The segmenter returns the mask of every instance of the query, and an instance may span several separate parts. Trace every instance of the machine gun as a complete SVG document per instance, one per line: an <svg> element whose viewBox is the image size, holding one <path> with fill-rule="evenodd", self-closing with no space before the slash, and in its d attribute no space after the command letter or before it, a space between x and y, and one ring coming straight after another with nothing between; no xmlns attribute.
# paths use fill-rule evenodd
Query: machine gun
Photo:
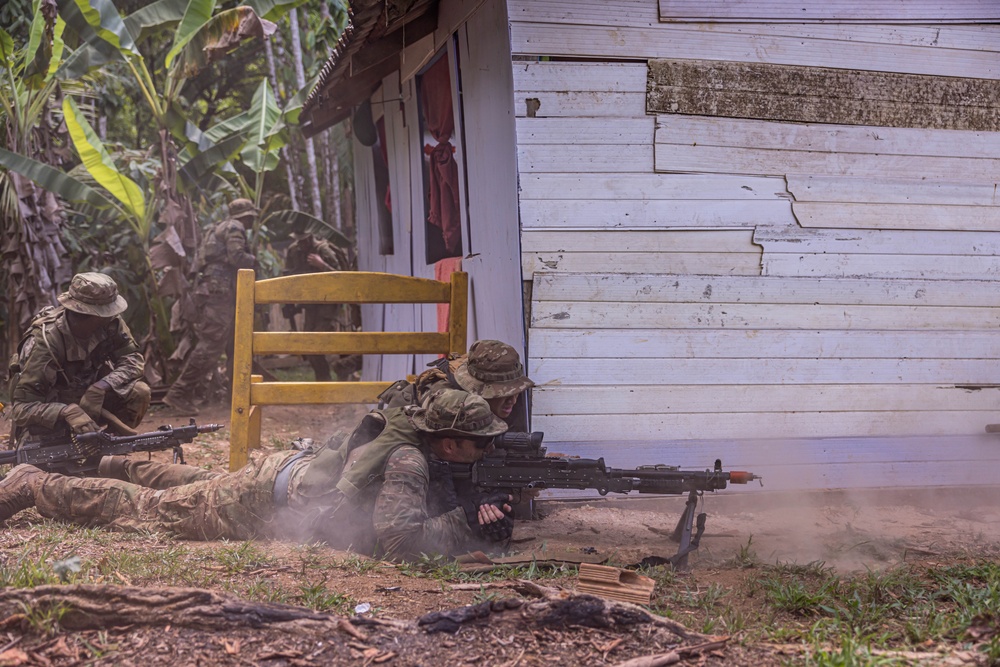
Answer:
<svg viewBox="0 0 1000 667"><path fill-rule="evenodd" d="M87 476L96 473L101 457L115 455L126 455L138 452L151 452L172 449L174 453L174 462L184 463L182 444L191 442L199 434L217 431L222 428L222 424L197 425L192 418L189 425L175 428L168 425L161 426L157 430L136 435L116 436L102 431L78 434L58 434L35 436L27 435L15 450L0 452L0 465L15 465L27 463L46 471L76 476Z"/></svg>
<svg viewBox="0 0 1000 667"><path fill-rule="evenodd" d="M667 560L678 570L686 568L688 554L697 549L705 529L706 513L695 515L698 499L704 492L725 489L728 484L745 484L762 478L754 473L739 471L723 471L721 460L716 460L712 470L683 470L675 466L647 465L632 469L608 468L603 458L591 459L546 456L546 448L542 446L543 433L508 432L495 439L495 450L473 464L450 464L452 477L456 483L470 484L479 491L505 491L514 496L515 503L520 501L521 491L527 489L592 489L603 495L610 493L689 494L686 505L671 538L680 544L677 554L669 559L647 559L648 564L660 564Z"/></svg>

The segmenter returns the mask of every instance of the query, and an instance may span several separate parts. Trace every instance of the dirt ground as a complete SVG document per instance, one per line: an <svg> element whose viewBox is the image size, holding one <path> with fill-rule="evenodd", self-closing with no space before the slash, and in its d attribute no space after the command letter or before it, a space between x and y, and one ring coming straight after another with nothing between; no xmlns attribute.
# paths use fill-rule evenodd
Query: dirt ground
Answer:
<svg viewBox="0 0 1000 667"><path fill-rule="evenodd" d="M47 635L25 625L24 614L0 619L0 666L38 664L323 664L460 665L624 664L631 658L680 649L679 659L699 664L747 664L774 665L796 663L780 646L733 642L684 653L683 647L699 644L696 632L686 641L654 623L639 622L587 628L578 620L555 625L525 624L528 607L496 612L455 634L426 634L415 622L426 614L506 599L526 599L515 592L517 577L464 583L461 571L434 572L425 562L423 570L372 561L322 547L269 542L260 546L267 559L235 569L208 555L221 550L234 554L234 545L222 543L184 543L185 572L130 575L100 566L122 549L151 555L172 551L176 543L157 536L118 536L68 529L53 554L61 558L71 553L98 565L90 582L119 589L195 586L228 596L230 611L249 588L261 585L287 589L336 591L345 603L330 609L349 615L362 609L352 632L288 631L262 620L235 622L221 630L188 623L153 624L141 614L101 628L63 622L62 632ZM840 572L883 569L907 562L939 562L960 554L995 553L1000 545L1000 506L994 489L792 494L769 492L766 487L705 495L699 508L709 516L700 549L690 556L691 572L678 575L689 590L704 591L713 585L737 587L749 577L741 562L750 551L763 563L821 563ZM588 558L626 567L648 556L671 556L677 547L667 539L684 507L684 498L546 498L537 501L541 520L518 521L511 553L531 560ZM361 408L273 408L263 412L263 450L285 449L294 438L309 437L319 442L360 417ZM228 462L228 428L185 446L187 463L223 470ZM0 533L0 562L9 566L11 553L38 538L39 517L31 511L22 513ZM563 565L540 582L572 590L576 582L575 571ZM185 422L160 408L151 411L140 430ZM220 406L204 410L197 422L228 423L228 408ZM299 599L280 601L316 608L302 592Z"/></svg>

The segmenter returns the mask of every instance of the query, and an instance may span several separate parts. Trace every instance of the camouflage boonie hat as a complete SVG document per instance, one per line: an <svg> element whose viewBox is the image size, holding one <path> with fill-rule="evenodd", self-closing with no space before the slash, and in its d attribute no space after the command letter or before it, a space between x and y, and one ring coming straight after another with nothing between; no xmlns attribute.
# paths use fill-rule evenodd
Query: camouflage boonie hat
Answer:
<svg viewBox="0 0 1000 667"><path fill-rule="evenodd" d="M508 429L507 424L493 414L488 404L482 397L458 389L445 389L433 393L426 403L426 407L415 409L409 417L414 427L419 431L447 437L488 438L502 434Z"/></svg>
<svg viewBox="0 0 1000 667"><path fill-rule="evenodd" d="M231 217L237 218L245 216L256 216L259 212L257 208L251 200L244 198L239 198L232 201L229 205L229 213Z"/></svg>
<svg viewBox="0 0 1000 667"><path fill-rule="evenodd" d="M83 314L104 317L112 317L124 312L128 306L126 300L119 294L117 285L111 277L101 273L93 272L77 274L73 277L68 290L57 297L59 302L68 310Z"/></svg>
<svg viewBox="0 0 1000 667"><path fill-rule="evenodd" d="M455 381L464 389L487 399L514 396L534 386L534 382L526 377L517 352L513 347L497 340L479 340L472 345L466 358L454 372Z"/></svg>

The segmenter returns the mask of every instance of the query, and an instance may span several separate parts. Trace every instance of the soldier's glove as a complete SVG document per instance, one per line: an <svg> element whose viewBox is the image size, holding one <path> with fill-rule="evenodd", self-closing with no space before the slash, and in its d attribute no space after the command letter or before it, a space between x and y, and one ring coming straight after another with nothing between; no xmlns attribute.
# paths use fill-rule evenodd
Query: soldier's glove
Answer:
<svg viewBox="0 0 1000 667"><path fill-rule="evenodd" d="M110 389L110 385L103 380L99 380L88 387L79 401L79 406L92 420L96 421L100 417L107 391Z"/></svg>
<svg viewBox="0 0 1000 667"><path fill-rule="evenodd" d="M95 432L99 429L97 425L91 418L79 405L71 403L65 406L61 411L59 416L67 423L73 433L82 433Z"/></svg>
<svg viewBox="0 0 1000 667"><path fill-rule="evenodd" d="M511 503L509 494L502 492L494 492L475 499L462 499L461 504L466 514L467 520L474 534L494 542L502 542L511 538L513 530L513 520L510 513L504 511L504 506ZM501 519L481 524L479 518L479 508L485 505L491 505L497 508L503 515Z"/></svg>

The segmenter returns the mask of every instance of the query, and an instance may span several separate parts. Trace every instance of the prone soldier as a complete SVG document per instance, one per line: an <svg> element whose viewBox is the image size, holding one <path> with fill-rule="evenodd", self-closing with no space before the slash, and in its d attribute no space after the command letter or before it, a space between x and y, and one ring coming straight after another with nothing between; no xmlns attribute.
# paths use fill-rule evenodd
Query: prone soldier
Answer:
<svg viewBox="0 0 1000 667"><path fill-rule="evenodd" d="M209 473L196 467L110 457L102 461L102 472L120 475L123 479L70 477L44 472L25 463L16 467L0 483L0 523L32 506L43 516L87 526L100 526L129 531L157 531L184 539L203 540L269 537L327 541L331 546L404 559L432 553L455 555L480 546L507 542L513 531L508 494L494 492L462 500L430 473L436 463L475 463L492 449L493 439L506 431L506 425L493 414L483 398L458 390L445 390L430 396L425 407L408 406L369 413L348 439L339 445L329 444L317 451L285 451L257 458L235 473Z"/></svg>
<svg viewBox="0 0 1000 667"><path fill-rule="evenodd" d="M60 306L42 309L22 338L9 366L13 444L17 444L27 434L44 435L69 431L80 433L96 431L102 423L119 421L127 428L136 427L143 418L150 403L150 388L143 379L144 359L129 329L120 315L127 309L127 301L119 294L116 282L105 274L91 272L74 275L67 292L58 295Z"/></svg>

